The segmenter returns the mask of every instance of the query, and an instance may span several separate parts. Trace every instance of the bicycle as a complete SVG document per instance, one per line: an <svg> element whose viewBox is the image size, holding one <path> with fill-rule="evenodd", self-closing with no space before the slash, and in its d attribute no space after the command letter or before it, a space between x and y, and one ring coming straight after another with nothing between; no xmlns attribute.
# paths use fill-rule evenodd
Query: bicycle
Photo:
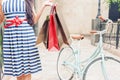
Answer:
<svg viewBox="0 0 120 80"><path fill-rule="evenodd" d="M75 80L73 79L78 80L120 80L120 72L119 74L120 70L120 69L117 69L118 68L120 67L120 60L116 58L110 56L106 56L104 52L106 52L103 49L103 37L102 35L108 30L104 29L106 30L91 32L94 33L95 33L100 35L99 42L97 45L96 49L95 50L90 57L82 61L81 62L80 56L80 52L79 47L78 49L80 42L80 38L78 41L77 46L72 43L67 47L64 48L60 50L57 60L57 73L60 80ZM101 69L97 69L98 66ZM91 76L94 74L96 74L95 76ZM98 71L93 71L95 70L100 70ZM116 72L115 70L116 68L117 70ZM77 38L72 37L75 39ZM109 71L113 70L112 71L112 72ZM100 74L97 74L98 73ZM101 77L102 76L104 77Z"/></svg>

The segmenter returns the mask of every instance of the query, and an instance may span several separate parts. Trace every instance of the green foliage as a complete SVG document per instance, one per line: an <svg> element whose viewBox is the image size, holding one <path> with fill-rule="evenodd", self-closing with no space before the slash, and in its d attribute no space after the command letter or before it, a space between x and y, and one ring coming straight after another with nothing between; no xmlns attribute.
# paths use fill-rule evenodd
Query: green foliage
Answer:
<svg viewBox="0 0 120 80"><path fill-rule="evenodd" d="M117 3L118 5L118 11L120 11L120 0L105 0L109 6L113 3Z"/></svg>
<svg viewBox="0 0 120 80"><path fill-rule="evenodd" d="M116 2L120 2L120 0L105 0L109 3L114 2L112 3Z"/></svg>

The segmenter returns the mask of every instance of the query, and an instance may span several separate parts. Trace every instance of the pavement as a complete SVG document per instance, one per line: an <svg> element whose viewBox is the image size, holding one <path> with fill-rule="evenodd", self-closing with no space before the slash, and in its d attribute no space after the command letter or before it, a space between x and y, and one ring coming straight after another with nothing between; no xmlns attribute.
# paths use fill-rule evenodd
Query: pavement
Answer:
<svg viewBox="0 0 120 80"><path fill-rule="evenodd" d="M42 42L39 46L38 46L41 59L42 66L43 70L41 72L33 74L32 76L32 80L59 80L58 75L57 77L57 72L56 67L57 59L59 52L60 51L48 51L43 44ZM96 46L91 45L91 42L89 38L85 38L85 39L80 41L80 47L82 51L81 54L81 60L86 58L92 54L89 53L92 53L96 48ZM117 50L112 47L113 48L107 49L106 48L107 52L106 50L106 55L112 56L117 58L120 59L120 55L118 51L120 51L120 50ZM13 77L9 80L17 80L15 79L17 78ZM64 43L61 48L66 46ZM94 79L95 80L104 80L102 79ZM115 80L120 80L120 79L112 79ZM114 54L111 54L112 51ZM93 79L89 79L89 80L93 80ZM119 74L120 74L120 73L116 73ZM118 52L115 52L116 51ZM118 70L118 67L117 68Z"/></svg>

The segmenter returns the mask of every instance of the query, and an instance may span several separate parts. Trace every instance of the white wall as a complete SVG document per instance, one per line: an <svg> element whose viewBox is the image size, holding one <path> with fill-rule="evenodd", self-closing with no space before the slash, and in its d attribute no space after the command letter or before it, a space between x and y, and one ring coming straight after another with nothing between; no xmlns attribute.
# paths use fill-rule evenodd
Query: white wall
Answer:
<svg viewBox="0 0 120 80"><path fill-rule="evenodd" d="M63 23L63 26L66 26L68 29L70 33L79 33L88 34L91 29L91 20L96 18L97 14L98 6L98 0L56 0L57 4L58 4L57 6L57 10L62 23ZM106 19L108 16L108 8L106 4L105 2L104 4L104 0L101 0L101 13ZM46 15L49 14L50 8L46 8L43 13L39 21L39 26L40 28L42 24L45 19ZM44 0L37 0L37 12L40 8L42 2L43 3Z"/></svg>

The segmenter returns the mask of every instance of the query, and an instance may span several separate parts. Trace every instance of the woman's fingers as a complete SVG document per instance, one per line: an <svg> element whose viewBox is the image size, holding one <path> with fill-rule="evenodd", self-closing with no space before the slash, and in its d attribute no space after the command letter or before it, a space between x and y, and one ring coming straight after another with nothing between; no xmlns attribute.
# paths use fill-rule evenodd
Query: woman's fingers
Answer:
<svg viewBox="0 0 120 80"><path fill-rule="evenodd" d="M52 6L53 4L52 0L46 0L44 3L45 6Z"/></svg>

